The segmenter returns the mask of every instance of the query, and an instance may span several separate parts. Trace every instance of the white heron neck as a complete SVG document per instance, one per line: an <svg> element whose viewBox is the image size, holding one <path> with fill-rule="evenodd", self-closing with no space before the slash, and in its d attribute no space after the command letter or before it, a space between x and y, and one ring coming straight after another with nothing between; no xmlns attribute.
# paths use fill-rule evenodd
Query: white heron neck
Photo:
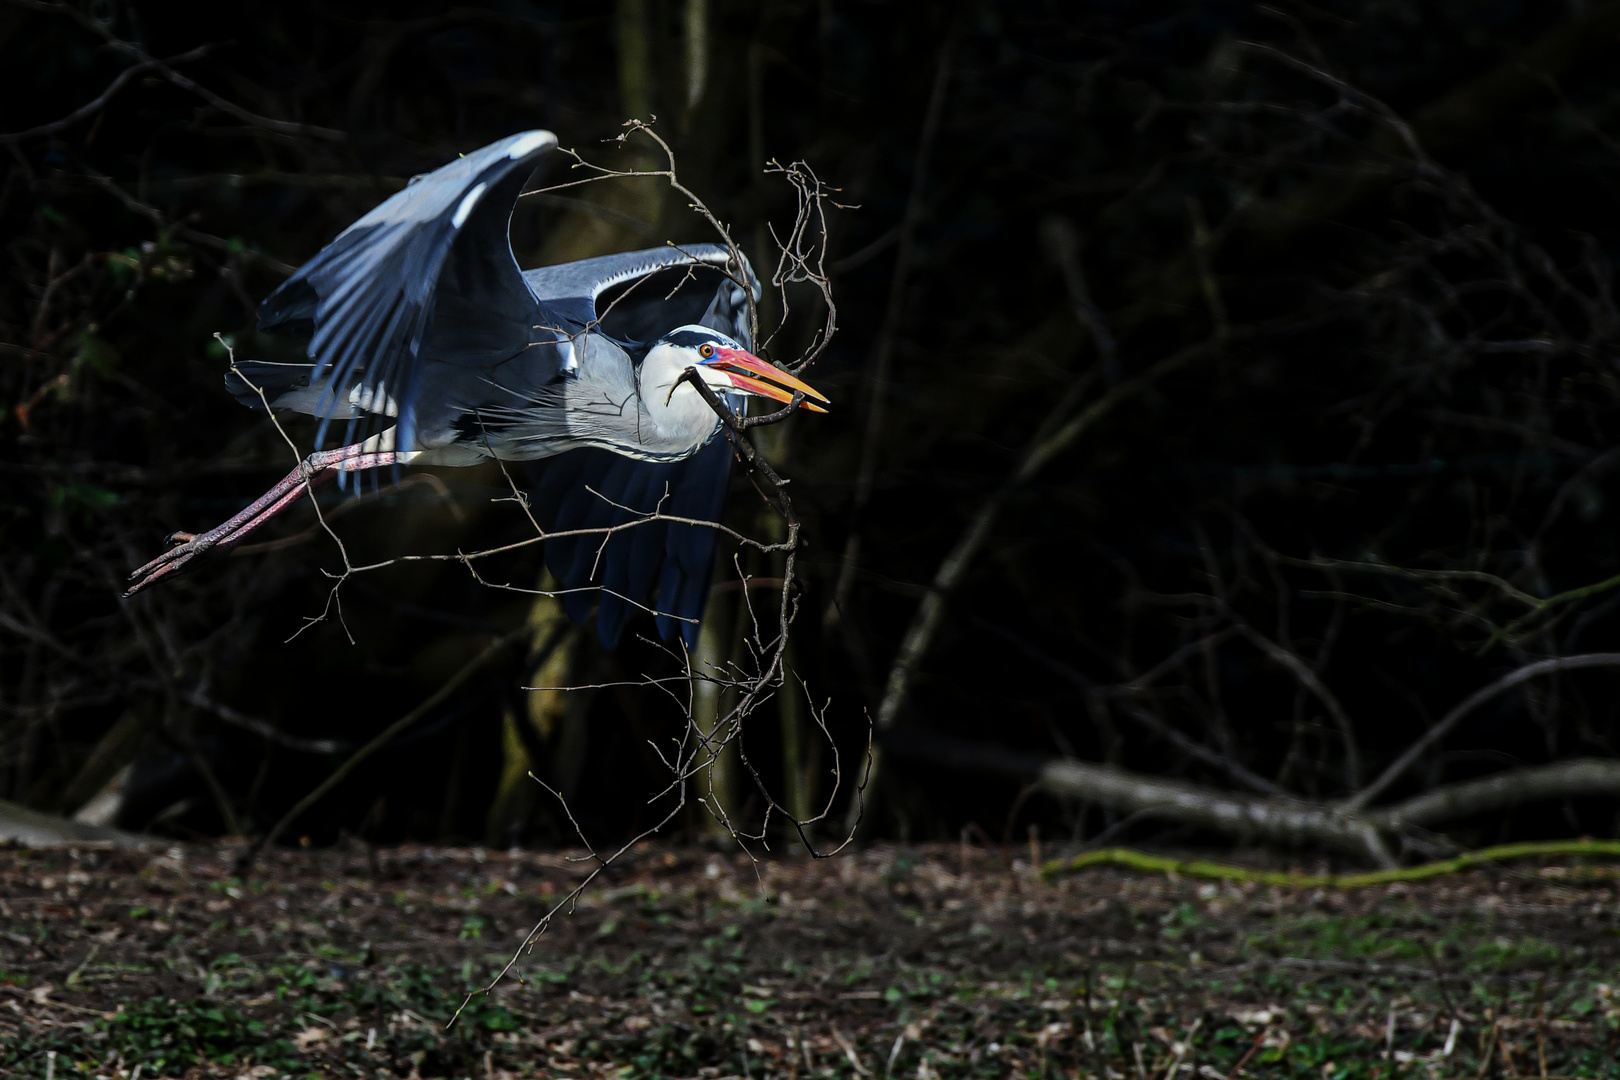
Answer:
<svg viewBox="0 0 1620 1080"><path fill-rule="evenodd" d="M636 441L655 454L682 457L693 452L710 439L720 419L691 384L681 380L690 364L670 348L654 348L643 360L637 375L642 420Z"/></svg>
<svg viewBox="0 0 1620 1080"><path fill-rule="evenodd" d="M688 365L681 350L652 350L640 365L633 364L630 355L616 344L593 335L584 339L577 375L551 378L538 385L503 387L495 401L478 403L477 412L488 424L475 440L461 440L459 429L446 429L447 441L462 441L488 455L510 460L541 459L578 447L598 447L638 460L665 461L687 458L710 440L720 424L717 416L694 388L678 380Z"/></svg>
<svg viewBox="0 0 1620 1080"><path fill-rule="evenodd" d="M653 437L657 442L682 446L684 452L692 452L705 443L719 424L719 418L695 388L681 379L689 366L669 349L656 348L649 352L640 366L639 375L641 407L654 429Z"/></svg>

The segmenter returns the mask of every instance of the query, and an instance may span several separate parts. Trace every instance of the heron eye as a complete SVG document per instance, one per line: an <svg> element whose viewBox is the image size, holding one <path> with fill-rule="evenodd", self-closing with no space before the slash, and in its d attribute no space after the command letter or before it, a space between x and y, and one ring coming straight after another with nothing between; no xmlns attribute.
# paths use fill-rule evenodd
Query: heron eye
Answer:
<svg viewBox="0 0 1620 1080"><path fill-rule="evenodd" d="M699 347L698 351L700 356L705 360L710 359L715 355L715 349L712 344L706 343Z"/></svg>

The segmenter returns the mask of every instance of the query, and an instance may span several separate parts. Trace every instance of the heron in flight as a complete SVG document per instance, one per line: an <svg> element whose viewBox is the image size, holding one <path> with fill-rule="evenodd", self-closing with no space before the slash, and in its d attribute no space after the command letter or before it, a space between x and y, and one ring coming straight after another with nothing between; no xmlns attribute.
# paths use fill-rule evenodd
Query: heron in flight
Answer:
<svg viewBox="0 0 1620 1080"><path fill-rule="evenodd" d="M414 464L465 466L493 458L534 463L539 482L529 502L544 532L574 533L546 541L546 560L575 622L587 620L595 599L598 636L611 648L636 608L652 609L662 637L694 643L712 572L715 530L686 522L721 519L732 459L719 414L691 382L697 378L739 413L751 396L817 411L827 399L794 375L753 355L747 300L760 289L747 260L715 244L646 250L521 271L511 250L507 226L518 195L540 158L557 144L553 133L536 130L510 136L422 176L363 216L276 289L259 307L260 330L306 337L309 363L237 362L225 379L230 393L247 406L305 413L319 419L318 448L335 422L346 431L341 447L317 451L243 511L206 533L171 533L169 550L133 572L126 597L172 576L209 550L232 546L299 499L314 481L359 470Z"/></svg>

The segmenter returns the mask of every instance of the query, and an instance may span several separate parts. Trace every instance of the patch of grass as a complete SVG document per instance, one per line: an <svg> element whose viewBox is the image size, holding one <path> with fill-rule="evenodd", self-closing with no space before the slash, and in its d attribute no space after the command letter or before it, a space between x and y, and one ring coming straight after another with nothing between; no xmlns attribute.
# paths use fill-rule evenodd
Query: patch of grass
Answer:
<svg viewBox="0 0 1620 1080"><path fill-rule="evenodd" d="M178 1075L197 1066L243 1067L268 1064L284 1072L300 1067L295 1045L287 1039L275 1037L265 1024L250 1019L231 1006L199 1001L157 999L131 1003L112 1016L77 1028L61 1028L29 1033L0 1045L0 1075L20 1079L46 1076L49 1051L57 1055L56 1075L74 1075L79 1066L119 1059L130 1069L139 1064L148 1076Z"/></svg>
<svg viewBox="0 0 1620 1080"><path fill-rule="evenodd" d="M272 888L219 876L144 868L136 879L106 875L104 903L88 888L80 905L27 922L1 954L0 1007L0 1077L43 1078L45 1050L56 1050L62 1080L92 1063L106 1076L144 1062L142 1076L235 1077L260 1064L290 1076L484 1076L489 1068L519 1076L611 1075L631 1080L706 1075L817 1079L855 1075L851 1053L869 1077L1165 1077L1179 1054L1195 1076L1228 1076L1242 1060L1246 1078L1395 1080L1436 1076L1537 1075L1542 1037L1551 1074L1620 1080L1612 1049L1620 1007L1620 944L1602 932L1614 924L1612 885L1480 880L1472 893L1448 881L1443 904L1421 893L1252 890L1098 875L1034 889L999 865L963 874L956 848L942 858L915 853L904 866L861 853L818 884L808 873L791 887L812 904L718 898L700 859L691 875L616 886L552 928L494 995L474 997L453 1029L445 1026L469 990L487 983L553 883L522 882L521 865L469 876L437 863L404 885L344 878L330 862L299 875L292 855ZM142 899L161 915L126 917Z"/></svg>

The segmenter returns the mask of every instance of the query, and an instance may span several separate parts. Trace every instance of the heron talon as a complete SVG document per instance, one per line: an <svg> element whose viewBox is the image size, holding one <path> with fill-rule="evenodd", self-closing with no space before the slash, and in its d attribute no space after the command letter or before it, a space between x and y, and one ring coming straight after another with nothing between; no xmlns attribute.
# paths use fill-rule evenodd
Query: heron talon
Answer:
<svg viewBox="0 0 1620 1080"><path fill-rule="evenodd" d="M198 534L177 531L164 539L170 548L154 559L133 571L129 576L130 587L122 594L126 599L156 582L177 572L196 556L210 549L214 544L200 543Z"/></svg>

